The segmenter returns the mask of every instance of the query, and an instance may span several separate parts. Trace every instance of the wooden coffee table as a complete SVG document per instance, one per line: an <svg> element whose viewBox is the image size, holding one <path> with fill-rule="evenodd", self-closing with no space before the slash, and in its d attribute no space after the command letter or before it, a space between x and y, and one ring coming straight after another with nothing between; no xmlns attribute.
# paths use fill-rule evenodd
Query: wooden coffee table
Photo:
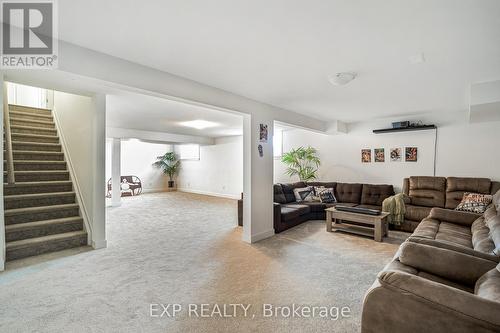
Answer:
<svg viewBox="0 0 500 333"><path fill-rule="evenodd" d="M382 237L388 234L387 216L390 214L382 211L380 215L372 215L357 213L343 211L339 211L334 207L325 209L326 215L326 231L331 232L336 230L373 237L375 241L380 242L382 241ZM355 222L365 224L363 225L353 224L348 222Z"/></svg>

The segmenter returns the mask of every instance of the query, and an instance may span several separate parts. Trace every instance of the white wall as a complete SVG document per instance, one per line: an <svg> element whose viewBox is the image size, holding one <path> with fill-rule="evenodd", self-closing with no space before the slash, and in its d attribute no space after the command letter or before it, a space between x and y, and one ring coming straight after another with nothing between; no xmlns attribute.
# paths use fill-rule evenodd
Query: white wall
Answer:
<svg viewBox="0 0 500 333"><path fill-rule="evenodd" d="M172 150L172 146L168 144L161 144L144 142L134 139L121 141L121 175L133 175L140 178L143 186L143 192L160 192L167 189L167 185L168 177L163 174L161 170L151 165L156 161L156 157L164 154ZM106 151L106 183L111 177L111 140L107 140Z"/></svg>
<svg viewBox="0 0 500 333"><path fill-rule="evenodd" d="M91 239L91 243L94 248L101 248L106 247L104 203L104 193L101 186L104 182L105 148L105 97L99 94L92 97L83 96L54 91L53 113L58 127L60 140L64 147L66 159L73 178L73 184L78 193L78 199Z"/></svg>
<svg viewBox="0 0 500 333"><path fill-rule="evenodd" d="M200 146L200 160L181 160L181 168L177 180L178 188L183 191L234 198L240 198L243 188L243 136L232 136L230 137L217 138L214 145Z"/></svg>
<svg viewBox="0 0 500 333"><path fill-rule="evenodd" d="M389 127L392 119L362 123L350 124L348 134L331 136L303 130L292 130L284 131L283 143L285 152L292 148L309 145L318 149L322 164L318 173L321 180L348 182L385 183L394 185L397 189L401 188L403 178L414 175L433 175L434 143L435 132L433 130L384 134L372 134L373 129ZM427 123L436 123L438 127L436 176L454 176L485 177L500 181L500 174L498 167L500 163L500 157L495 148L500 140L500 122L478 123L470 124L466 122L467 115L464 111L439 115L423 115L417 118ZM414 146L418 148L418 162L404 162L404 155L402 162L391 162L389 154L390 148L399 147L403 149L407 146ZM275 182L289 182L290 178L284 173L286 167L277 159L275 165ZM373 148L385 148L385 163L374 163ZM363 148L372 148L372 163L361 163L361 152Z"/></svg>
<svg viewBox="0 0 500 333"><path fill-rule="evenodd" d="M65 157L71 165L74 172L74 176L79 188L83 203L88 214L92 217L93 211L93 182L92 184L94 166L92 155L93 119L92 121L94 107L92 98L83 96L54 91L54 105L53 112L58 125L60 139L65 147L66 151Z"/></svg>

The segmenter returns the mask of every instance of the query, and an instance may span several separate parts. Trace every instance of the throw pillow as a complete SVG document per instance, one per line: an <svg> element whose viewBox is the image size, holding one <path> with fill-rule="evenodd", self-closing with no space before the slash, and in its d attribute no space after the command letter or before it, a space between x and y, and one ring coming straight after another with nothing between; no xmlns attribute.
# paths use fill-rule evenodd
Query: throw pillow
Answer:
<svg viewBox="0 0 500 333"><path fill-rule="evenodd" d="M455 210L472 212L476 213L483 214L488 206L492 200L492 195L465 192L463 196L461 203L457 206Z"/></svg>
<svg viewBox="0 0 500 333"><path fill-rule="evenodd" d="M297 202L308 201L306 202L311 202L315 199L313 197L314 195L313 188L309 186L310 187L299 188L295 188L293 191Z"/></svg>
<svg viewBox="0 0 500 333"><path fill-rule="evenodd" d="M281 184L274 184L273 189L274 187L274 202L278 203L283 204L287 203L287 201L282 188Z"/></svg>
<svg viewBox="0 0 500 333"><path fill-rule="evenodd" d="M313 189L315 189L315 193L316 195L322 203L336 203L337 201L334 195L334 191L333 188L327 188L322 186L318 186Z"/></svg>

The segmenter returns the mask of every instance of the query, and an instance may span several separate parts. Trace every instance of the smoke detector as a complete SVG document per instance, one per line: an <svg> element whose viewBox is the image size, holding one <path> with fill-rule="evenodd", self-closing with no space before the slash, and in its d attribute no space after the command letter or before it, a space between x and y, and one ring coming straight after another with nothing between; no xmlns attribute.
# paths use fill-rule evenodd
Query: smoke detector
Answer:
<svg viewBox="0 0 500 333"><path fill-rule="evenodd" d="M357 74L358 73L352 72L339 72L328 76L328 81L332 84L338 86L345 85L356 78Z"/></svg>

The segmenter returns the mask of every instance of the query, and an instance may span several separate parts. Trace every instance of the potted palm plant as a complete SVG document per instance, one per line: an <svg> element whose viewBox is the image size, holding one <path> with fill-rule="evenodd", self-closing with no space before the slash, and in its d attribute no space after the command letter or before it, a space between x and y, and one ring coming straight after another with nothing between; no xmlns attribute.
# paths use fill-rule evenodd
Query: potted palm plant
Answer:
<svg viewBox="0 0 500 333"><path fill-rule="evenodd" d="M180 162L177 156L174 152L167 152L166 154L157 157L157 161L153 163L153 166L162 169L164 174L168 175L169 179L168 184L168 188L174 188L174 177L178 172L180 168Z"/></svg>
<svg viewBox="0 0 500 333"><path fill-rule="evenodd" d="M320 165L320 160L317 154L317 150L310 146L306 148L302 147L292 149L288 152L283 154L281 161L287 165L286 173L291 177L295 175L299 177L300 181L309 181L317 178L317 172Z"/></svg>

